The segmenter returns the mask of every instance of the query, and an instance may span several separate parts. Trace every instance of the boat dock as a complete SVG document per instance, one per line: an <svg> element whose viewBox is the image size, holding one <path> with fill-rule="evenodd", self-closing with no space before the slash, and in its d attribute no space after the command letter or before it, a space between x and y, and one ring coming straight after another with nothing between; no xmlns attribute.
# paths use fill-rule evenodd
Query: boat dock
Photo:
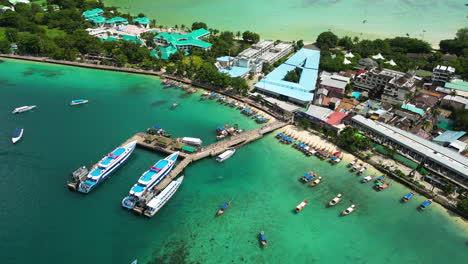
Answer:
<svg viewBox="0 0 468 264"><path fill-rule="evenodd" d="M180 174L181 174L188 165L195 161L208 157L216 156L231 148L236 148L261 138L266 134L287 125L287 123L279 121L275 121L268 124L249 131L244 132L226 139L201 148L197 152L190 154L180 152L179 157L182 159L162 182L157 185L151 192L144 194L141 200L148 202L156 195L164 189L172 181ZM146 137L144 133L138 133L126 141L127 142L135 140L137 141L137 146L150 150L170 154L176 151L169 148L165 148L154 144L148 143L145 139ZM133 211L138 214L142 215L146 206L141 204L134 207Z"/></svg>
<svg viewBox="0 0 468 264"><path fill-rule="evenodd" d="M261 138L266 134L287 125L287 123L280 121L274 121L254 129L234 135L229 138L214 143L208 146L201 147L192 153L188 152L180 151L182 145L184 145L178 137L173 139L161 136L149 135L145 133L137 133L125 141L121 146L123 146L133 141L137 141L137 146L151 151L169 154L179 151L179 155L180 161L163 181L160 183L150 192L143 194L140 200L144 204L138 204L134 207L133 211L139 214L143 214L147 202L160 192L172 181L180 174L183 173L184 169L191 163L207 157L211 157L216 156L231 148L237 148L244 145ZM71 190L75 190L80 183L85 180L88 170L83 167L74 172L74 181L67 184ZM90 171L98 165L94 164L91 168Z"/></svg>

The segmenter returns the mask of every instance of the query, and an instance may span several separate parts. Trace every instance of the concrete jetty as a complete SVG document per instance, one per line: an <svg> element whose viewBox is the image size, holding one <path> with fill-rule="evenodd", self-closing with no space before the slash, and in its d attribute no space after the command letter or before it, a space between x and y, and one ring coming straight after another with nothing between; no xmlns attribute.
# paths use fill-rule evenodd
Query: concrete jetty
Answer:
<svg viewBox="0 0 468 264"><path fill-rule="evenodd" d="M231 148L237 148L244 145L261 138L266 134L287 125L287 123L276 120L265 125L230 137L226 139L212 144L208 146L202 147L195 152L191 153L187 153L180 151L179 157L180 161L163 181L156 186L151 192L144 193L140 200L144 203L140 203L132 210L139 214L143 214L146 204L180 174L181 174L188 165L193 162L208 157L216 156ZM177 146L181 144L179 138L172 139L152 136L145 133L137 133L125 141L121 146L133 141L137 141L137 146L155 152L161 152L167 154L171 154L178 151ZM85 180L85 177L71 184L78 187L80 180ZM92 168L96 166L96 164L92 166Z"/></svg>

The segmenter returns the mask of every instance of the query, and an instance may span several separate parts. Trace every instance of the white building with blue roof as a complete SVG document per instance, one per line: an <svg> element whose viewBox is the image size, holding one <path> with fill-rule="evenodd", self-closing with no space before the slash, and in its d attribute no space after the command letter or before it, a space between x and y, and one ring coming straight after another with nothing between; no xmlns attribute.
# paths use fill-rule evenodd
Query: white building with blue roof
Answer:
<svg viewBox="0 0 468 264"><path fill-rule="evenodd" d="M302 48L284 63L271 72L256 84L255 87L259 92L286 101L297 103L303 105L307 105L315 98L313 93L316 87L318 75L320 56L320 51ZM298 83L283 80L288 72L289 72L297 68L302 69Z"/></svg>

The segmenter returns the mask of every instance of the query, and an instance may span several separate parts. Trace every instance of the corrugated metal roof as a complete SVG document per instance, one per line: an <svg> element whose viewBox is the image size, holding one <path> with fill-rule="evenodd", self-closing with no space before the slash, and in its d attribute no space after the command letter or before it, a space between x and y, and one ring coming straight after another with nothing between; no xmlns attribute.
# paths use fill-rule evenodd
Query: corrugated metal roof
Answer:
<svg viewBox="0 0 468 264"><path fill-rule="evenodd" d="M422 109L416 107L416 106L409 104L403 104L401 107L401 108L418 114L422 116L425 114L425 111Z"/></svg>
<svg viewBox="0 0 468 264"><path fill-rule="evenodd" d="M305 112L304 113L310 116L318 119L325 122L327 121L330 115L334 113L334 111L330 109L317 106L313 105L310 105L307 111Z"/></svg>
<svg viewBox="0 0 468 264"><path fill-rule="evenodd" d="M221 69L219 70L220 72L228 74L229 76L233 78L240 77L244 75L250 71L250 68L240 67L235 66L230 69Z"/></svg>
<svg viewBox="0 0 468 264"><path fill-rule="evenodd" d="M448 130L444 132L444 133L433 139L433 141L443 142L447 142L451 143L457 140L467 133L464 131L456 131Z"/></svg>
<svg viewBox="0 0 468 264"><path fill-rule="evenodd" d="M359 115L355 115L352 120L385 137L389 138L414 151L428 158L442 166L458 172L466 178L468 178L468 158L464 157L453 151L437 144L400 129L387 124L365 118Z"/></svg>
<svg viewBox="0 0 468 264"><path fill-rule="evenodd" d="M445 88L453 89L457 90L461 90L467 92L468 92L468 82L458 81L451 81L453 82L449 82L445 83Z"/></svg>

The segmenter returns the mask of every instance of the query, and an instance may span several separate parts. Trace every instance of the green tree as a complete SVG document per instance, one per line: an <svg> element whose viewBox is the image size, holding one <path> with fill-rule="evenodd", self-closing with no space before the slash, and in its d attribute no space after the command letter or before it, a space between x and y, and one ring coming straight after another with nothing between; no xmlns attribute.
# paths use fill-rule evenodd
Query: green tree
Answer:
<svg viewBox="0 0 468 264"><path fill-rule="evenodd" d="M240 77L236 77L238 78L233 78L231 82L231 86L238 92L243 95L247 95L247 94L249 90L249 86L246 81L246 80Z"/></svg>
<svg viewBox="0 0 468 264"><path fill-rule="evenodd" d="M165 71L166 69L166 73L170 74L174 74L175 73L177 69L175 65L173 64L166 66Z"/></svg>
<svg viewBox="0 0 468 264"><path fill-rule="evenodd" d="M468 27L464 27L464 28L459 29L456 34L456 39L462 41L468 41Z"/></svg>
<svg viewBox="0 0 468 264"><path fill-rule="evenodd" d="M192 25L191 29L194 30L200 29L201 28L208 29L208 27L206 23L202 22L194 22Z"/></svg>
<svg viewBox="0 0 468 264"><path fill-rule="evenodd" d="M336 47L338 43L338 37L333 33L329 31L325 32L320 33L316 40L316 45L320 48L326 50Z"/></svg>
<svg viewBox="0 0 468 264"><path fill-rule="evenodd" d="M460 108L453 110L449 117L451 119L454 121L454 126L455 130L462 131L468 131L468 109Z"/></svg>
<svg viewBox="0 0 468 264"><path fill-rule="evenodd" d="M468 214L468 198L464 198L464 199L459 200L457 204L457 209L458 209L463 212L467 214Z"/></svg>
<svg viewBox="0 0 468 264"><path fill-rule="evenodd" d="M351 50L354 46L353 40L349 36L345 36L341 38L340 38L338 42L338 45L342 47L347 50Z"/></svg>
<svg viewBox="0 0 468 264"><path fill-rule="evenodd" d="M119 67L123 67L127 64L128 60L127 56L124 54L119 54L118 56L117 54L116 61L116 65Z"/></svg>
<svg viewBox="0 0 468 264"><path fill-rule="evenodd" d="M298 124L301 128L306 129L310 127L311 127L311 123L310 122L307 118L301 118L297 120Z"/></svg>
<svg viewBox="0 0 468 264"><path fill-rule="evenodd" d="M260 38L259 34L249 31L245 31L242 35L242 37L245 42L252 43L257 43L260 39Z"/></svg>
<svg viewBox="0 0 468 264"><path fill-rule="evenodd" d="M6 40L0 40L0 53L9 53L10 43Z"/></svg>
<svg viewBox="0 0 468 264"><path fill-rule="evenodd" d="M287 72L287 73L283 79L284 80L290 82L298 83L299 82L302 71L302 69L297 67L296 68L292 70Z"/></svg>

